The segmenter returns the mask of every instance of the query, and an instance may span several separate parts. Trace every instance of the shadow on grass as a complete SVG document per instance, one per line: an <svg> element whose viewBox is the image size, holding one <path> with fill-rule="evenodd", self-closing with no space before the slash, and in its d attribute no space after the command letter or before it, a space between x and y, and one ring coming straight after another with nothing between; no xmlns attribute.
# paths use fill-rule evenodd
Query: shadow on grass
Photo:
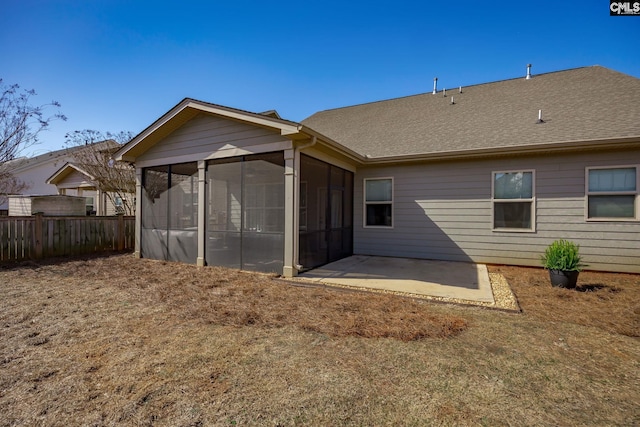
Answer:
<svg viewBox="0 0 640 427"><path fill-rule="evenodd" d="M578 292L585 292L583 293L592 292L597 292L603 290L605 290L611 293L618 293L622 291L622 289L612 286L596 283L598 284L580 284L576 286L575 290Z"/></svg>
<svg viewBox="0 0 640 427"><path fill-rule="evenodd" d="M124 251L104 251L87 254L82 254L54 257L50 257L39 259L29 259L17 261L13 261L13 260L0 262L0 272L4 271L24 269L35 269L46 266L59 265L75 261L87 261L121 255L133 254L133 250L126 250Z"/></svg>

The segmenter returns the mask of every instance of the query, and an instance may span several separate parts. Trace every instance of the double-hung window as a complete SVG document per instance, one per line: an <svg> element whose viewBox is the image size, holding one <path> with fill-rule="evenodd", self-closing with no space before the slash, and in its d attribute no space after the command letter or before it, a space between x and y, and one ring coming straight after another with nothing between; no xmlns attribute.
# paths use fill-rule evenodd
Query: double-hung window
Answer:
<svg viewBox="0 0 640 427"><path fill-rule="evenodd" d="M364 227L393 227L393 178L376 178L374 179L364 179L364 216L365 218Z"/></svg>
<svg viewBox="0 0 640 427"><path fill-rule="evenodd" d="M638 166L623 166L625 167L586 168L587 210L587 220L638 220Z"/></svg>
<svg viewBox="0 0 640 427"><path fill-rule="evenodd" d="M535 176L533 170L520 171L492 172L492 179L493 229L497 231L535 231Z"/></svg>

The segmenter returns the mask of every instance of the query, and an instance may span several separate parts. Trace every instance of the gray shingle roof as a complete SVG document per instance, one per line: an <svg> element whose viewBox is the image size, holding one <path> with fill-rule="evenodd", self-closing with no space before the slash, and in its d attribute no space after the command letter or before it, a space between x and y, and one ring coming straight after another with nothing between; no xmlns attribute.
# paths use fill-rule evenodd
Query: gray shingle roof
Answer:
<svg viewBox="0 0 640 427"><path fill-rule="evenodd" d="M448 90L446 98L440 90L436 95L429 93L318 112L302 121L304 125L361 154L373 157L399 156L456 151L510 148L539 144L602 140L640 136L640 79L598 66L592 66L563 71L534 75L532 79L520 78L465 87L458 94L458 89ZM542 110L543 124L537 124L538 110ZM456 103L451 105L451 95Z"/></svg>

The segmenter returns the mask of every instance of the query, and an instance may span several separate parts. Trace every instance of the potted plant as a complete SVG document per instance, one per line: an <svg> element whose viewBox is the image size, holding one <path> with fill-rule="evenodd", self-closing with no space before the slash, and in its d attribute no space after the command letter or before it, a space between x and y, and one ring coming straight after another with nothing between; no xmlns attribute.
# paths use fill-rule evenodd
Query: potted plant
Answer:
<svg viewBox="0 0 640 427"><path fill-rule="evenodd" d="M579 251L579 246L572 242L562 239L552 242L546 249L541 259L544 268L548 270L552 286L567 288L575 288L579 273L584 266Z"/></svg>

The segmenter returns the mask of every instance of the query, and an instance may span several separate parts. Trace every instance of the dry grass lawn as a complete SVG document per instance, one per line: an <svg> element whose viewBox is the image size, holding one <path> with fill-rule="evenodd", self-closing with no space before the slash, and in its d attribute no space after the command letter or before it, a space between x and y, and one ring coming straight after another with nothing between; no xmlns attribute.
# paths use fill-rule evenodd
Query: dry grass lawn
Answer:
<svg viewBox="0 0 640 427"><path fill-rule="evenodd" d="M433 303L387 295L297 286L271 276L147 260L135 260L127 255L0 267L0 425L95 426L123 425L162 426L257 425L278 426L301 425L518 425L640 425L640 276L582 272L577 291L550 288L544 270L509 267L489 267L507 277L524 313L512 314L488 309Z"/></svg>

